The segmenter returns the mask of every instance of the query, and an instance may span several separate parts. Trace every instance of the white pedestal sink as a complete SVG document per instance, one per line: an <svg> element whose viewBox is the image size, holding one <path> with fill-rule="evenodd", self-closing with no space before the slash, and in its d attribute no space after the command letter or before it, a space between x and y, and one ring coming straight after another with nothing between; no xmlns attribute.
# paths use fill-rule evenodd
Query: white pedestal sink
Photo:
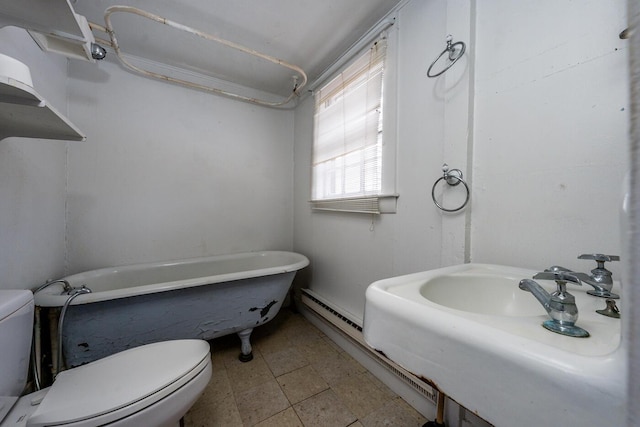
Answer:
<svg viewBox="0 0 640 427"><path fill-rule="evenodd" d="M531 278L537 271L488 264L465 264L378 281L367 288L364 322L364 337L368 344L411 372L433 382L451 398L496 426L517 427L556 425L567 427L601 426L616 427L624 425L624 409L626 390L626 355L621 346L621 320L607 317L594 312L605 307L605 299L585 294L592 287L567 284L567 290L574 295L579 311L578 325L592 334L587 338L567 337L542 328L542 322L549 318L545 310L532 294L517 288L520 279ZM556 289L555 282L540 280L539 284L550 292Z"/></svg>

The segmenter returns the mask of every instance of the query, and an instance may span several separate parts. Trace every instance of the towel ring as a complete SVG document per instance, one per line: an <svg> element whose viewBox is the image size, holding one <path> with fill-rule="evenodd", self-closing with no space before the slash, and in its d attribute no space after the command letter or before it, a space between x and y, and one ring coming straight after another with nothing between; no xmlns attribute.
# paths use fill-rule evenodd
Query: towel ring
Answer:
<svg viewBox="0 0 640 427"><path fill-rule="evenodd" d="M467 184L463 179L463 175L460 169L455 169L449 170L448 165L445 163L443 166L443 176L436 180L433 185L431 195L432 195L432 199L436 206L443 211L448 212L456 212L464 208L467 204L470 198L470 192L469 188ZM443 207L437 200L435 196L435 190L440 181L444 181L451 186L455 186L461 183L464 185L466 192L466 196L465 200L462 205L456 208L450 209Z"/></svg>
<svg viewBox="0 0 640 427"><path fill-rule="evenodd" d="M432 62L427 71L427 76L431 78L437 77L445 72L462 57L465 51L466 47L465 43L461 41L452 43L452 36L448 35L446 39L447 45L446 47L436 59ZM440 72L433 74L431 72L434 66L441 58L446 53L448 53L448 57L450 62ZM456 46L460 47L459 53L456 53Z"/></svg>

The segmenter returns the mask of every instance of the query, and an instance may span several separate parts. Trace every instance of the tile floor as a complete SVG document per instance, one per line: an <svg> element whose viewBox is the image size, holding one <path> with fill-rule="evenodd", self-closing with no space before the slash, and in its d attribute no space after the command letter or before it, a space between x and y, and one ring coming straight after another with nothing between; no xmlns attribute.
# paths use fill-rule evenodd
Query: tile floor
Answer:
<svg viewBox="0 0 640 427"><path fill-rule="evenodd" d="M254 359L247 363L238 362L239 339L234 335L211 340L213 368L213 376L203 395L185 416L184 427L242 426L305 427L387 426L418 427L423 425L427 420L388 388L302 316L284 308L272 322L255 329L251 337Z"/></svg>

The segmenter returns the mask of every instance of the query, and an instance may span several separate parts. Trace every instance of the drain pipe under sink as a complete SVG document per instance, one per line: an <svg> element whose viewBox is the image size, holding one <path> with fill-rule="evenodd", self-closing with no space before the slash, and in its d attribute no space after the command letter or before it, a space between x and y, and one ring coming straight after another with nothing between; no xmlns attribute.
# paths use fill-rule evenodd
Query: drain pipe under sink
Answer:
<svg viewBox="0 0 640 427"><path fill-rule="evenodd" d="M424 424L422 427L445 427L444 420L444 412L446 395L442 391L438 390L437 402L436 409L436 418L434 421L430 421Z"/></svg>

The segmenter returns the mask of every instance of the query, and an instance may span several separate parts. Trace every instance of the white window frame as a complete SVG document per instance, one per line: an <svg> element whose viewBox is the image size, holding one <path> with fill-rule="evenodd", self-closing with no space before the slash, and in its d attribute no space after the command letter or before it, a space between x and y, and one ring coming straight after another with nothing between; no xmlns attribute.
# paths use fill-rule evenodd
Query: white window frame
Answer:
<svg viewBox="0 0 640 427"><path fill-rule="evenodd" d="M376 41L382 38L386 39L387 46L383 78L383 107L381 157L381 185L378 191L354 197L346 195L333 198L313 198L314 172L311 172L312 198L310 202L313 211L335 211L378 214L396 212L398 194L396 192L396 169L397 111L396 93L397 77L396 69L397 47L397 31L394 26L384 32L373 42L350 58L346 65L321 84L322 88L363 55L367 53ZM316 123L314 119L314 144L315 140ZM316 112L314 107L314 117Z"/></svg>

